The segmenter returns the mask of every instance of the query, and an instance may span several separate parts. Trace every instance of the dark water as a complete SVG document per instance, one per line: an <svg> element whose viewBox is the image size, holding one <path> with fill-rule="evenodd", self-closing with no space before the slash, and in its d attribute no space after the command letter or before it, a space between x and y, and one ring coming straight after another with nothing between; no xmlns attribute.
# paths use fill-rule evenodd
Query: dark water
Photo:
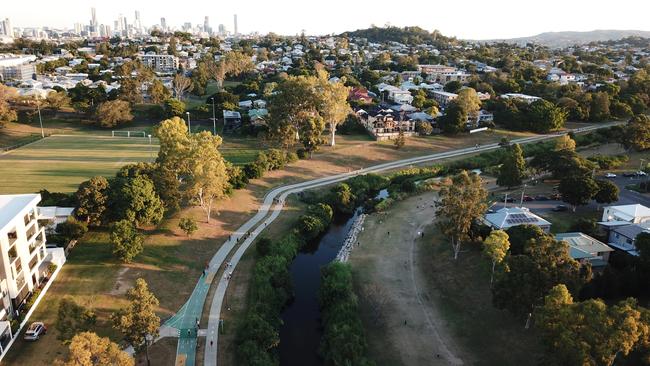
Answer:
<svg viewBox="0 0 650 366"><path fill-rule="evenodd" d="M321 267L333 261L341 248L352 224L358 213L356 215L336 218L326 233L302 250L294 260L290 268L295 298L281 315L284 323L280 331L280 364L284 366L318 366L323 364L318 354L321 335L320 316L318 301L318 293L320 286L320 271Z"/></svg>

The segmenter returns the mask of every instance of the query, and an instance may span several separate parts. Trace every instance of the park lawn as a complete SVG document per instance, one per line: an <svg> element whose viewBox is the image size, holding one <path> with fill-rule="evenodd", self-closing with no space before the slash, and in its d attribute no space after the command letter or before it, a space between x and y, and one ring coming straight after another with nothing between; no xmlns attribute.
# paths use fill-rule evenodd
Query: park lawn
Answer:
<svg viewBox="0 0 650 366"><path fill-rule="evenodd" d="M571 212L571 210L563 212L552 212L552 211L540 213L543 218L552 223L550 231L553 233L561 233L568 232L572 226L582 219L599 221L602 215L602 211L597 211L592 208L586 207L578 207L576 212Z"/></svg>
<svg viewBox="0 0 650 366"><path fill-rule="evenodd" d="M443 237L435 226L431 225L425 232L433 232L431 240L425 244L421 244L422 252L431 264L427 279L428 285L440 294L435 299L442 313L458 339L474 356L476 361L475 365L516 365L535 364L543 352L537 331L533 329L524 330L525 319L518 319L508 312L496 309L493 305L489 282L491 266L476 246L465 246L457 261L453 261L453 254L447 238Z"/></svg>
<svg viewBox="0 0 650 366"><path fill-rule="evenodd" d="M33 193L45 188L51 191L66 192L75 192L80 183L96 175L107 176L113 176L120 167L126 164L153 160L158 148L155 141L153 145L149 145L148 139L136 138L119 138L86 136L51 136L28 145L8 152L0 156L0 194Z"/></svg>
<svg viewBox="0 0 650 366"><path fill-rule="evenodd" d="M40 130L38 131L19 128L15 128L20 125L16 123L8 123L6 127L0 129L0 149L12 147L25 144L36 140L41 137Z"/></svg>

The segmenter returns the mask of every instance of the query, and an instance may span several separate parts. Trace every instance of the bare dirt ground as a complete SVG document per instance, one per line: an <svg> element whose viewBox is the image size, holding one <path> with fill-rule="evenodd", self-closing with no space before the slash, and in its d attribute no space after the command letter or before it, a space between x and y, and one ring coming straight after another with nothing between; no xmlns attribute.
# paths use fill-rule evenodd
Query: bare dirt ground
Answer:
<svg viewBox="0 0 650 366"><path fill-rule="evenodd" d="M399 202L386 213L369 215L359 238L359 246L352 251L350 262L353 268L356 288L359 294L364 324L369 345L369 355L379 365L457 365L470 364L470 357L457 343L451 333L446 321L432 301L433 295L426 285L424 274L427 269L427 257L420 254L425 239L420 234L432 221L436 212L433 206L434 193L428 193Z"/></svg>

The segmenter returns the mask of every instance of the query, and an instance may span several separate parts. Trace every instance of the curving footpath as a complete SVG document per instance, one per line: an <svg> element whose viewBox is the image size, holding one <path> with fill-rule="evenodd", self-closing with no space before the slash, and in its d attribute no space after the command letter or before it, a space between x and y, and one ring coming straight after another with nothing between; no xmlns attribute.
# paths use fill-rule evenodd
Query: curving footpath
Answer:
<svg viewBox="0 0 650 366"><path fill-rule="evenodd" d="M225 268L225 275L220 277L210 308L208 326L205 331L189 331L187 337L180 338L177 351L176 364L193 366L196 350L196 337L202 334L206 336L204 360L204 366L217 366L218 331L220 323L220 314L229 281L228 273L232 272L247 249L261 232L279 216L287 196L306 190L340 182L352 177L369 173L376 173L412 165L465 155L493 150L500 148L498 142L482 146L465 148L385 163L354 171L275 188L267 193L257 213L237 230L233 234L220 248L210 261L205 276L201 277L190 298L177 314L165 323L161 329L161 334L173 334L174 329L178 330L179 334L196 325L196 319L199 318L208 292L203 287L209 286L221 267ZM555 138L570 131L560 133L535 136L513 140L511 143L527 144ZM571 130L573 132L586 132L619 124L619 121ZM238 245L237 249L228 262L225 261L229 253Z"/></svg>

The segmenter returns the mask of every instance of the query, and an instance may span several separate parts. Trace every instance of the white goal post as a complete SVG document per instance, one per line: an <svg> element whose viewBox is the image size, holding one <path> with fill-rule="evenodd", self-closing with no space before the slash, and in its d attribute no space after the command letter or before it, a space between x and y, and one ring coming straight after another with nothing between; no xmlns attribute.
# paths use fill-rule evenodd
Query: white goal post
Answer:
<svg viewBox="0 0 650 366"><path fill-rule="evenodd" d="M119 131L113 130L112 132L111 130L112 137L129 137L127 138L134 137L140 137L144 138L147 137L145 131Z"/></svg>

